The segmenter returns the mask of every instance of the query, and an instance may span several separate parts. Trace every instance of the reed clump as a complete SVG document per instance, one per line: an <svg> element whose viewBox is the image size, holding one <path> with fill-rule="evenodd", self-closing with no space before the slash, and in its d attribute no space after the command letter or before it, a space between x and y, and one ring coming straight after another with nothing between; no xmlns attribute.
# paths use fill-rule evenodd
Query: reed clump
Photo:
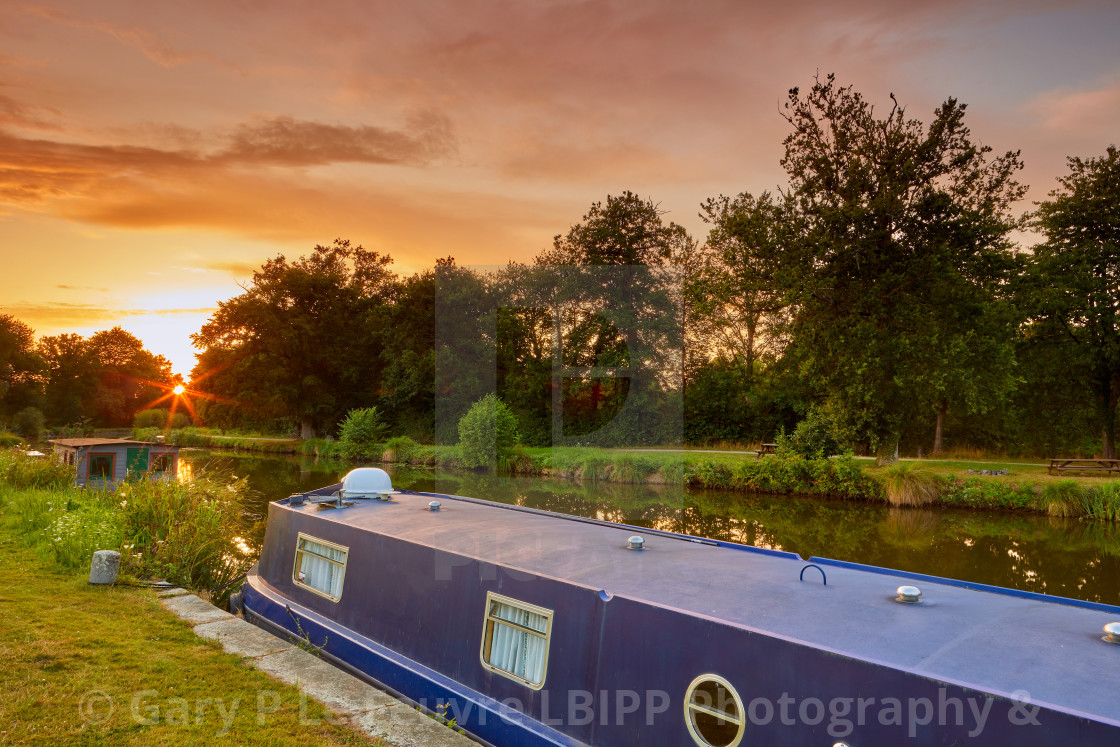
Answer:
<svg viewBox="0 0 1120 747"><path fill-rule="evenodd" d="M1050 484L1043 490L1042 501L1047 513L1053 516L1111 521L1120 521L1120 482L1112 482L1088 486L1082 485L1070 478Z"/></svg>
<svg viewBox="0 0 1120 747"><path fill-rule="evenodd" d="M882 469L879 475L887 501L894 506L920 506L935 502L940 497L942 485L941 479L935 474L911 462L897 462Z"/></svg>

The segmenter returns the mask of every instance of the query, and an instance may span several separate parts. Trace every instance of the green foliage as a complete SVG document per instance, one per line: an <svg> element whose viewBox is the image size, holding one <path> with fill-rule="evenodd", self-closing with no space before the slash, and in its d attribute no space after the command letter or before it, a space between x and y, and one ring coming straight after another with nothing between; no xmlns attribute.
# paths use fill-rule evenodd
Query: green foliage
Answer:
<svg viewBox="0 0 1120 747"><path fill-rule="evenodd" d="M42 358L37 354L34 344L34 332L31 327L7 314L0 314L0 423L10 420L15 413L26 407L40 405L39 378L43 368Z"/></svg>
<svg viewBox="0 0 1120 747"><path fill-rule="evenodd" d="M850 454L831 459L806 459L794 453L759 459L743 459L730 464L724 461L703 459L684 465L688 484L705 487L779 494L790 493L859 500L878 500L882 498L882 490L878 483L863 470Z"/></svg>
<svg viewBox="0 0 1120 747"><path fill-rule="evenodd" d="M5 430L0 430L0 449L8 448L18 446L23 440L20 436Z"/></svg>
<svg viewBox="0 0 1120 747"><path fill-rule="evenodd" d="M410 438L406 436L393 437L384 443L384 454L389 454L392 458L388 461L399 462L407 462L418 456L420 452L420 445Z"/></svg>
<svg viewBox="0 0 1120 747"><path fill-rule="evenodd" d="M71 487L72 469L56 463L15 454L0 454L0 494L4 522L66 568L87 567L94 549L120 549L123 572L142 577L158 577L193 589L219 589L244 573L255 558L241 539L251 533L256 519L248 512L249 490L244 480L139 481L102 491Z"/></svg>
<svg viewBox="0 0 1120 747"><path fill-rule="evenodd" d="M192 340L204 350L192 378L198 382L196 388L237 402L250 403L257 417L283 419L299 424L303 439L331 429L347 411L371 403L369 383L379 379L384 338L379 337L384 303L393 277L388 269L392 259L339 239L329 246L316 246L310 255L291 262L282 255L265 263L242 294L218 304L218 309Z"/></svg>
<svg viewBox="0 0 1120 747"><path fill-rule="evenodd" d="M381 443L387 431L387 426L376 406L351 410L343 421L339 428L339 453L345 458L355 460L377 460L381 454Z"/></svg>
<svg viewBox="0 0 1120 747"><path fill-rule="evenodd" d="M1041 501L1050 515L1055 516L1093 519L1109 521L1120 521L1120 482L1110 482L1097 485L1084 485L1072 480L1062 480L1046 486L1042 494Z"/></svg>
<svg viewBox="0 0 1120 747"><path fill-rule="evenodd" d="M30 441L39 441L45 424L45 419L43 414L37 407L27 407L17 413L13 420L16 430L25 438Z"/></svg>
<svg viewBox="0 0 1120 747"><path fill-rule="evenodd" d="M172 416L170 410L160 408L141 410L133 417L132 427L136 429L158 429L162 430L173 429L182 429L191 425L191 417L179 411Z"/></svg>
<svg viewBox="0 0 1120 747"><path fill-rule="evenodd" d="M308 456L335 458L342 458L342 448L338 441L331 439L315 438L311 439L300 440L298 449L299 453Z"/></svg>
<svg viewBox="0 0 1120 747"><path fill-rule="evenodd" d="M839 453L840 449L835 436L836 426L831 414L824 408L814 406L793 431L790 441L790 445L795 452L806 458L826 458Z"/></svg>
<svg viewBox="0 0 1120 747"><path fill-rule="evenodd" d="M1040 203L1034 226L1045 234L1046 241L1035 248L1020 294L1035 323L1029 327L1028 338L1032 352L1054 362L1059 371L1056 389L1079 392L1082 402L1090 402L1095 430L1103 435L1102 452L1107 458L1115 455L1117 403L1120 398L1120 323L1118 319L1120 292L1120 151L1111 145L1103 157L1087 159L1069 158L1070 174L1058 179L1062 187L1050 193L1050 199Z"/></svg>
<svg viewBox="0 0 1120 747"><path fill-rule="evenodd" d="M506 405L495 394L490 394L477 401L460 420L458 425L459 437L459 451L463 465L470 468L495 468L503 459L507 459L518 442L519 438L516 418Z"/></svg>
<svg viewBox="0 0 1120 747"><path fill-rule="evenodd" d="M887 499L892 505L918 506L938 501L942 490L942 478L912 462L899 461L882 469L879 476Z"/></svg>
<svg viewBox="0 0 1120 747"><path fill-rule="evenodd" d="M795 222L798 239L786 247L775 275L797 309L788 331L792 338L790 353L833 408L840 425L871 450L890 446L911 420L932 420L937 409L983 412L1001 405L1015 385L1012 340L1015 322L1005 287L1017 268L1008 234L1019 225L1010 208L1025 190L1012 178L1022 165L1015 151L989 160L990 148L975 145L964 122L965 106L950 98L937 109L928 128L895 105L884 118L853 88L838 86L831 74L804 93L792 88L784 113L793 130L786 139L783 163L791 181L781 219Z"/></svg>
<svg viewBox="0 0 1120 747"><path fill-rule="evenodd" d="M75 474L74 468L54 459L43 457L31 457L14 452L0 452L0 484L19 490L28 489L60 489L72 485Z"/></svg>

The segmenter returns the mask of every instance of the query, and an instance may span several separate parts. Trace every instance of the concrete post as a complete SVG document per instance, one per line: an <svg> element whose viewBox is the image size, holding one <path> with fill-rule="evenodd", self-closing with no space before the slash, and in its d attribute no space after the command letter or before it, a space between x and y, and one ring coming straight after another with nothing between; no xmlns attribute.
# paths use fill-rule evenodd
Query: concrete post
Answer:
<svg viewBox="0 0 1120 747"><path fill-rule="evenodd" d="M117 578L120 566L120 553L116 551L103 550L94 552L91 565L89 579L89 584L113 584Z"/></svg>

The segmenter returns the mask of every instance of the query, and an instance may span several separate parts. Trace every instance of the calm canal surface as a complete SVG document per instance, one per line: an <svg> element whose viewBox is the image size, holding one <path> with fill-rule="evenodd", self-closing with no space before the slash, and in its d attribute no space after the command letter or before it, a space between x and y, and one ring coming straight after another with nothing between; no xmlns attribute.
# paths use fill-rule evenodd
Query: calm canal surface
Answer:
<svg viewBox="0 0 1120 747"><path fill-rule="evenodd" d="M877 504L694 489L675 486L650 486L484 475L464 471L387 466L397 488L457 494L552 511L795 552L805 558L818 556L1120 605L1120 525L999 512L891 508ZM337 482L350 465L290 457L263 457L183 450L181 463L194 474L246 477L257 498L253 508L264 517L268 501Z"/></svg>

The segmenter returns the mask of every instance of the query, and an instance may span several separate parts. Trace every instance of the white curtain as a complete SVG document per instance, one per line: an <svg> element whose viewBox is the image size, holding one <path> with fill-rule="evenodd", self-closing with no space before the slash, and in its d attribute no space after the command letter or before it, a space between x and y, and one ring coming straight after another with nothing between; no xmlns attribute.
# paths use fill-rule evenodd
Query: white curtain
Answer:
<svg viewBox="0 0 1120 747"><path fill-rule="evenodd" d="M493 601L490 610L493 628L489 660L491 665L537 684L543 682L547 643L548 617L509 605ZM499 622L504 619L540 633L539 636Z"/></svg>
<svg viewBox="0 0 1120 747"><path fill-rule="evenodd" d="M301 582L335 598L340 598L347 552L307 539L301 539L299 543L300 561L297 577Z"/></svg>

